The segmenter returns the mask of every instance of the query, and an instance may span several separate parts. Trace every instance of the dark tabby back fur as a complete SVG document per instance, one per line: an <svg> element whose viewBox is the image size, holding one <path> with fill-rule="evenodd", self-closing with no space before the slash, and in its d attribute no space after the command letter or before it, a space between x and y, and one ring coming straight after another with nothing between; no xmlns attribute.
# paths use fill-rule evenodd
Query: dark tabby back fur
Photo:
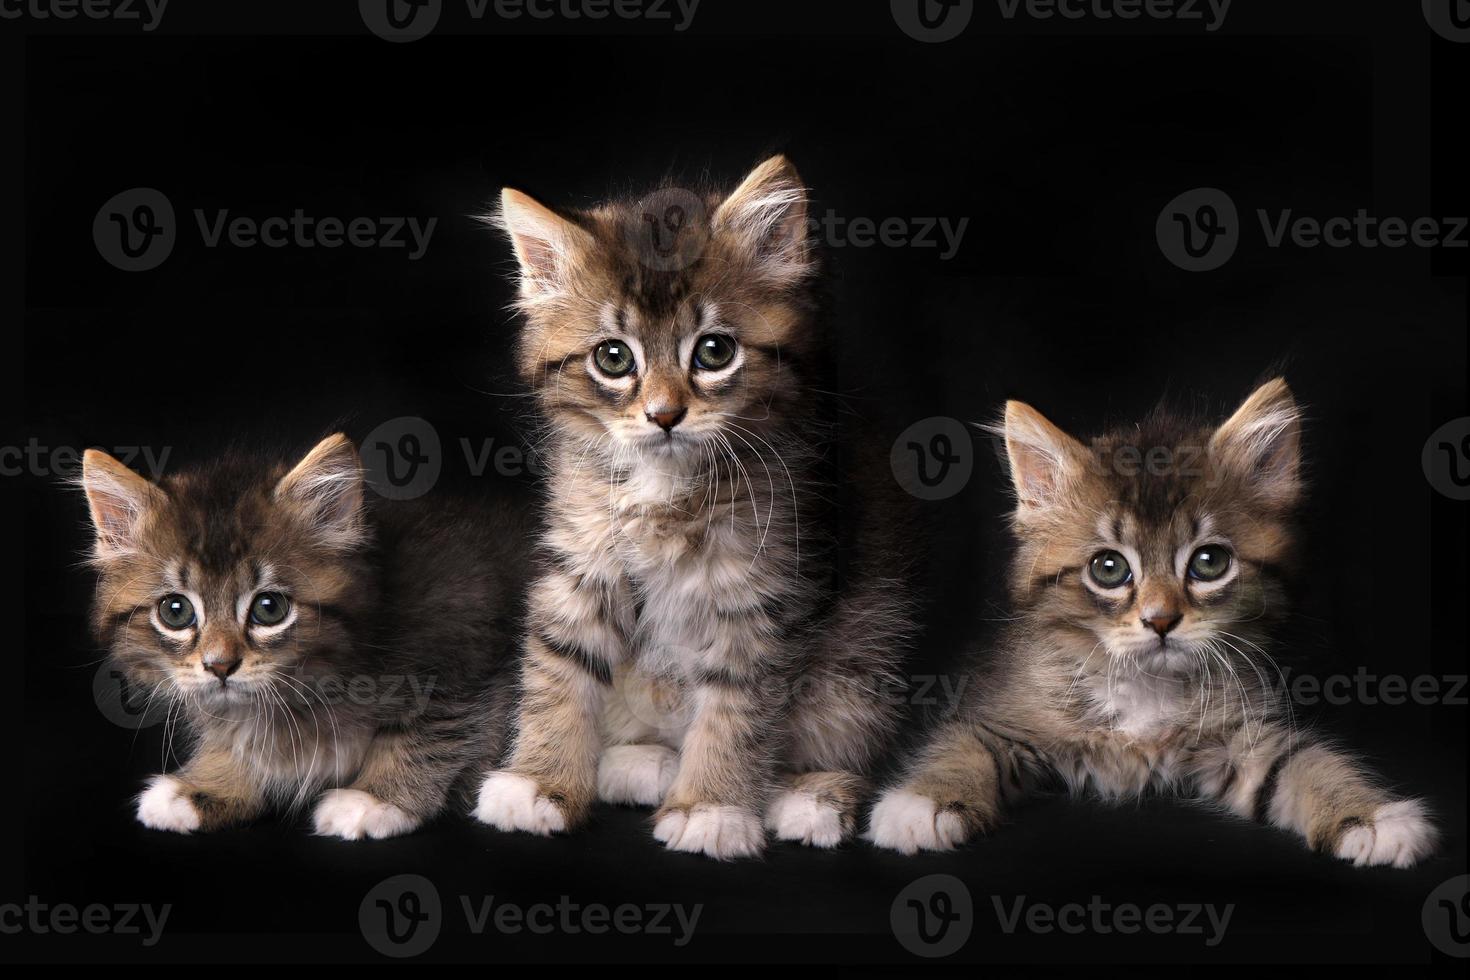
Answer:
<svg viewBox="0 0 1470 980"><path fill-rule="evenodd" d="M1297 832L1313 847L1360 864L1410 865L1430 850L1435 833L1420 802L1394 798L1351 755L1294 728L1271 653L1272 629L1286 612L1282 573L1294 559L1293 513L1302 501L1298 409L1285 383L1276 379L1258 389L1228 421L1214 429L1160 412L1143 425L1081 444L1020 402L1008 404L1004 429L1017 501L1014 526L1019 543L1010 578L1016 618L957 716L939 727L897 786L887 792L873 812L869 834L878 844L907 852L951 847L997 824L1004 806L1043 780L1058 778L1072 790L1120 800L1153 789L1181 792L1219 803L1231 812Z"/></svg>
<svg viewBox="0 0 1470 980"><path fill-rule="evenodd" d="M96 531L93 562L99 573L94 614L95 631L132 682L169 705L170 719L186 726L193 746L180 772L155 777L139 800L138 819L161 830L206 831L251 820L270 806L293 808L315 799L315 829L350 839L405 833L438 813L467 768L479 774L500 750L513 689L513 642L518 616L520 517L507 507L431 499L367 502L355 450L344 435L327 438L293 469L235 456L151 483L103 452L87 452L83 479ZM252 611L264 594L267 620L285 608L280 622L261 622Z"/></svg>
<svg viewBox="0 0 1470 980"><path fill-rule="evenodd" d="M762 822L779 837L831 847L849 833L863 779L896 724L897 665L910 626L907 571L899 545L902 526L881 454L863 455L834 425L838 413L823 392L828 343L820 324L805 192L791 164L779 157L762 164L731 194L665 191L572 214L557 214L513 190L503 191L500 219L520 262L521 366L544 416L552 473L542 546L542 570L531 597L519 731L506 770L491 774L481 792L478 817L500 828L550 833L582 821L594 799L659 807L653 833L670 847L725 858L757 854L765 844ZM628 371L605 371L598 351L605 342L632 353ZM731 355L712 368L696 348L708 342Z"/></svg>

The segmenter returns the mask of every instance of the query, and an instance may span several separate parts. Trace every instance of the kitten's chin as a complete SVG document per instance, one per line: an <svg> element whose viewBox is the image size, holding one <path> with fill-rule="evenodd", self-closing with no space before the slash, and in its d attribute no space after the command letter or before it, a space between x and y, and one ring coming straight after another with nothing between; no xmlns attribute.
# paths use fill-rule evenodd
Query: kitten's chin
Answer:
<svg viewBox="0 0 1470 980"><path fill-rule="evenodd" d="M197 684L184 689L199 705L207 710L222 710L235 707L255 705L254 685L244 681L232 680L225 684L214 682Z"/></svg>
<svg viewBox="0 0 1470 980"><path fill-rule="evenodd" d="M642 454L656 458L681 458L698 452L701 440L681 433L659 434L637 438L632 445Z"/></svg>
<svg viewBox="0 0 1470 980"><path fill-rule="evenodd" d="M1115 658L1144 673L1156 676L1182 677L1197 672L1200 658L1193 645L1176 640L1162 641L1155 640L1126 646L1113 647L1109 651Z"/></svg>

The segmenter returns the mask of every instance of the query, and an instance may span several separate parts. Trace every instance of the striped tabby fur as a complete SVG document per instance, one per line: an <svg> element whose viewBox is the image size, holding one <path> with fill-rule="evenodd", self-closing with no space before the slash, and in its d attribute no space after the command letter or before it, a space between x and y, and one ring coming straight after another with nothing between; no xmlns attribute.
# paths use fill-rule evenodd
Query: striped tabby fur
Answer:
<svg viewBox="0 0 1470 980"><path fill-rule="evenodd" d="M248 822L272 807L291 810L313 801L316 832L351 839L405 834L439 813L468 771L477 777L500 752L514 693L513 646L518 608L519 517L507 508L430 499L367 502L355 450L345 435L328 437L290 471L253 458L232 456L153 484L103 452L87 451L83 479L96 532L93 562L99 573L94 615L95 630L133 686L168 707L170 724L183 724L193 744L179 772L156 776L138 800L137 819L152 828L182 832L209 831ZM251 617L252 603L264 593L287 605L285 619L265 626ZM194 620L177 629L162 618L161 600L184 596Z"/></svg>
<svg viewBox="0 0 1470 980"><path fill-rule="evenodd" d="M1394 797L1348 752L1293 727L1289 707L1271 684L1270 629L1284 613L1282 576L1293 560L1292 512L1301 500L1299 412L1288 387L1278 378L1259 388L1227 422L1212 431L1160 413L1143 425L1083 445L1022 403L1008 403L1004 431L1017 500L1013 525L1019 544L1010 576L1017 619L955 716L942 723L872 812L868 836L879 845L905 852L947 849L996 826L1004 806L1042 781L1059 778L1070 790L1121 800L1151 790L1175 791L1213 801L1235 814L1293 831L1315 849L1361 864L1411 865L1431 850L1436 835L1421 802ZM1129 581L1107 588L1092 573L1094 558L1108 551L1122 556L1131 570ZM1217 556L1201 575L1190 572L1197 548ZM1222 549L1231 556L1225 574L1215 575Z"/></svg>
<svg viewBox="0 0 1470 980"><path fill-rule="evenodd" d="M826 347L818 316L805 193L791 164L779 156L762 164L729 196L662 190L643 201L560 215L514 190L504 190L498 222L508 233L520 264L521 367L547 423L546 444L551 466L540 575L531 592L518 731L509 760L483 784L476 816L497 828L545 833L570 829L585 819L594 800L656 807L653 835L669 847L727 859L760 853L769 828L778 838L831 847L850 834L868 772L895 725L898 658L910 623L904 567L898 562L900 526L882 484L862 475L885 470L853 452L821 387ZM598 351L605 342L631 351L636 366L616 376L601 368ZM729 343L730 360L710 368L694 348L713 336Z"/></svg>

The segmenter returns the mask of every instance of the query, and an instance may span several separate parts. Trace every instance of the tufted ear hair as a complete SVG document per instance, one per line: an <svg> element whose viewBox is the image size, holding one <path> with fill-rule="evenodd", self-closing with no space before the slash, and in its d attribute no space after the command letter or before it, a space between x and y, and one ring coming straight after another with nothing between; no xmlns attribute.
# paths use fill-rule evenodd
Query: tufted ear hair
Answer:
<svg viewBox="0 0 1470 980"><path fill-rule="evenodd" d="M1022 520L1041 514L1055 507L1063 498L1073 480L1085 470L1088 452L1083 444L1057 427L1030 405L1015 400L1006 402L1003 428L1013 487L1017 500L1016 516Z"/></svg>
<svg viewBox="0 0 1470 980"><path fill-rule="evenodd" d="M1301 498L1301 411L1284 379L1275 378L1256 389L1210 438L1209 453L1218 463L1234 472L1264 501L1278 507L1290 507Z"/></svg>
<svg viewBox="0 0 1470 980"><path fill-rule="evenodd" d="M793 283L811 272L814 266L808 223L808 195L795 168L785 156L778 155L761 162L717 208L713 221L714 231L731 236L755 259L756 266L765 277L779 283Z"/></svg>
<svg viewBox="0 0 1470 980"><path fill-rule="evenodd" d="M499 210L487 220L508 234L518 262L520 291L523 301L532 301L562 292L565 288L569 272L575 265L581 252L591 245L590 237L586 231L523 192L508 187L501 190Z"/></svg>
<svg viewBox="0 0 1470 980"><path fill-rule="evenodd" d="M136 552L138 534L143 518L150 510L166 500L167 496L163 490L104 451L88 448L83 457L81 483L86 495L95 533L93 555L96 560L105 561Z"/></svg>
<svg viewBox="0 0 1470 980"><path fill-rule="evenodd" d="M365 532L363 521L363 481L360 463L354 444L345 434L337 433L321 441L277 483L274 492L276 502L294 512L327 546L349 550L361 543Z"/></svg>

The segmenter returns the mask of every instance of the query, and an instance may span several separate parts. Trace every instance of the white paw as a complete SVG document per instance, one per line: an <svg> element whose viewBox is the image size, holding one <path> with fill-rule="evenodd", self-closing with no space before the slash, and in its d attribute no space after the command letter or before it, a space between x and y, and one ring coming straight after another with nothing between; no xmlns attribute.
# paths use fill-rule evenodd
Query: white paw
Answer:
<svg viewBox="0 0 1470 980"><path fill-rule="evenodd" d="M742 807L699 804L688 810L673 810L663 815L655 824L653 836L672 850L704 854L722 860L758 856L764 847L765 837L761 822L753 812Z"/></svg>
<svg viewBox="0 0 1470 980"><path fill-rule="evenodd" d="M827 848L836 847L843 839L842 814L837 808L822 802L813 794L799 791L789 790L778 794L770 804L765 817L765 825L779 840L796 841L806 845Z"/></svg>
<svg viewBox="0 0 1470 980"><path fill-rule="evenodd" d="M902 790L888 790L874 807L870 816L867 837L875 845L912 855L919 850L949 850L964 842L966 836L962 820L953 813L940 811L936 802L929 797Z"/></svg>
<svg viewBox="0 0 1470 980"><path fill-rule="evenodd" d="M350 840L358 840L364 838L382 839L410 832L419 825L418 819L395 805L383 801L364 791L348 789L334 789L324 794L315 809L313 820L316 834L327 836L335 836Z"/></svg>
<svg viewBox="0 0 1470 980"><path fill-rule="evenodd" d="M561 807L540 793L537 783L529 778L508 772L492 772L486 778L480 789L473 816L480 821L505 831L521 830L545 836L566 830L566 817Z"/></svg>
<svg viewBox="0 0 1470 980"><path fill-rule="evenodd" d="M198 830L201 824L200 814L188 797L187 791L183 783L174 777L160 774L150 780L147 788L137 799L136 815L139 822L152 829L184 833L189 833Z"/></svg>
<svg viewBox="0 0 1470 980"><path fill-rule="evenodd" d="M608 803L653 806L660 804L677 775L679 762L677 753L663 745L642 744L612 746L605 750L599 762L598 777L599 798Z"/></svg>
<svg viewBox="0 0 1470 980"><path fill-rule="evenodd" d="M1438 834L1419 800L1402 800L1380 806L1374 813L1371 825L1359 825L1348 830L1337 844L1336 857L1352 861L1356 866L1389 865L1399 868L1410 867L1433 850Z"/></svg>

